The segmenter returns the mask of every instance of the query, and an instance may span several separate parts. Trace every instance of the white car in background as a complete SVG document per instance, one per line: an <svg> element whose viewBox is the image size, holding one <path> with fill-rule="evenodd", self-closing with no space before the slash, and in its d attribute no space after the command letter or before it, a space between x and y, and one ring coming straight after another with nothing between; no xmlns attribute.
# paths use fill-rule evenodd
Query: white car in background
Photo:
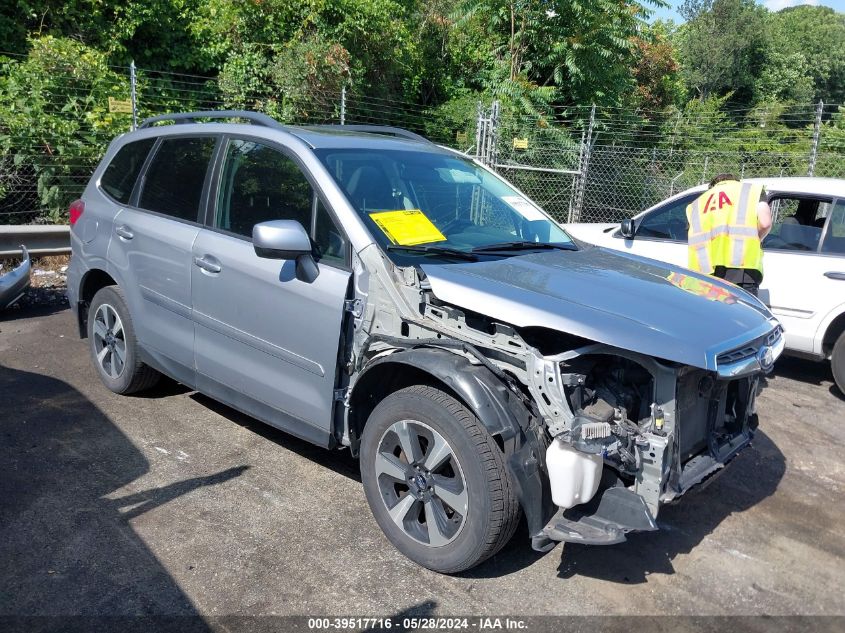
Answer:
<svg viewBox="0 0 845 633"><path fill-rule="evenodd" d="M764 185L773 214L773 229L764 241L764 277L758 296L782 323L786 333L786 353L817 360L831 359L834 377L839 389L845 394L845 180L807 177L751 178L749 181ZM687 229L686 206L707 189L705 184L677 194L622 223L575 223L563 225L569 234L582 241L687 267Z"/></svg>

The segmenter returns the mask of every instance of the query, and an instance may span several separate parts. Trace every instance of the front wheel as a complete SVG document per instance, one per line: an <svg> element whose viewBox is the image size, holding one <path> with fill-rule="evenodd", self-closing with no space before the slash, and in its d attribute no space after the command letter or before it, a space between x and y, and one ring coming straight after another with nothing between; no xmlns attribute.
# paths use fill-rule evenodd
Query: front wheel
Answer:
<svg viewBox="0 0 845 633"><path fill-rule="evenodd" d="M845 330L839 336L833 347L831 358L831 367L835 382L841 392L845 395Z"/></svg>
<svg viewBox="0 0 845 633"><path fill-rule="evenodd" d="M430 386L417 385L403 389L385 398L373 411L364 429L360 455L362 480L369 505L378 524L392 544L407 557L425 567L443 573L453 573L469 569L499 551L512 537L520 516L520 509L507 474L502 452L477 417L450 395Z"/></svg>

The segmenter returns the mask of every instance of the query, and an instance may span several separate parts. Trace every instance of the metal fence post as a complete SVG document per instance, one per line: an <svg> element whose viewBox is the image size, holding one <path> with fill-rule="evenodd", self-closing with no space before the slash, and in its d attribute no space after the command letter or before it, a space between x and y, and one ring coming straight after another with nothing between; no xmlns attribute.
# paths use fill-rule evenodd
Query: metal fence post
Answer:
<svg viewBox="0 0 845 633"><path fill-rule="evenodd" d="M707 182L707 172L708 166L709 156L705 156L704 164L701 182L698 184L702 184L706 182Z"/></svg>
<svg viewBox="0 0 845 633"><path fill-rule="evenodd" d="M137 108L136 85L136 67L133 59L130 63L130 95L132 114L132 128L133 132L137 127Z"/></svg>
<svg viewBox="0 0 845 633"><path fill-rule="evenodd" d="M814 124L814 128L808 167L808 176L813 176L815 169L817 157L820 138L821 123L824 105L823 101L821 99L817 106Z"/></svg>
<svg viewBox="0 0 845 633"><path fill-rule="evenodd" d="M571 221L580 221L582 212L583 202L587 181L593 141L592 139L595 120L595 103L591 108L589 124L588 129L584 143L583 162L579 166L578 185L574 207Z"/></svg>
<svg viewBox="0 0 845 633"><path fill-rule="evenodd" d="M488 164L494 169L498 161L497 151L498 139L498 129L500 109L500 103L498 100L494 100L491 107L489 135L488 158Z"/></svg>
<svg viewBox="0 0 845 633"><path fill-rule="evenodd" d="M340 125L345 125L346 105L346 86L344 85L341 92L340 115Z"/></svg>

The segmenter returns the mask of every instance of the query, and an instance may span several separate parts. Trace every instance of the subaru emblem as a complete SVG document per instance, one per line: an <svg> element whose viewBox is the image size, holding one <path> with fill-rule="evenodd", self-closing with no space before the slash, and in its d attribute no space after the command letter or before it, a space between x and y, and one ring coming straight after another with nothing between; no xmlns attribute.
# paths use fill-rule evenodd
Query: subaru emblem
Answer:
<svg viewBox="0 0 845 633"><path fill-rule="evenodd" d="M764 371L768 372L772 367L774 363L774 354L772 348L769 346L762 346L758 353L758 360L761 367Z"/></svg>

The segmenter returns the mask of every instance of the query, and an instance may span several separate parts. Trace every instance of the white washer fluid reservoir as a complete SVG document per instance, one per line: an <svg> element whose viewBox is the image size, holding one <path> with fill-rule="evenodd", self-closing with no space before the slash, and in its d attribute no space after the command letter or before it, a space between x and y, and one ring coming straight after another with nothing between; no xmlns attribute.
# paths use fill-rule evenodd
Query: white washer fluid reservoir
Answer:
<svg viewBox="0 0 845 633"><path fill-rule="evenodd" d="M550 480L550 486L554 503L561 508L569 508L588 501L596 494L600 482L603 465L603 461L601 456L581 452L556 438L549 446L546 453L546 462Z"/></svg>

